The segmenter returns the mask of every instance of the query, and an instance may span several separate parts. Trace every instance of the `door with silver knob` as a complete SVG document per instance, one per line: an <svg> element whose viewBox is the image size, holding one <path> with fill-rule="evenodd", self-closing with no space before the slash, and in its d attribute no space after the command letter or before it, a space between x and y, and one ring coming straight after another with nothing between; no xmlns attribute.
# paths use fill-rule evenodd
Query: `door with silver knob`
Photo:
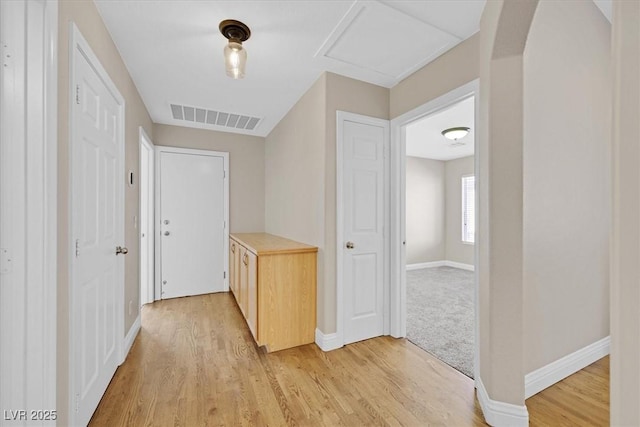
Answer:
<svg viewBox="0 0 640 427"><path fill-rule="evenodd" d="M225 291L225 261L227 257L224 209L225 200L224 195L225 178L223 157L210 155L192 154L185 152L169 152L160 150L159 154L160 198L159 226L160 244L160 279L162 286L161 293L162 299Z"/></svg>
<svg viewBox="0 0 640 427"><path fill-rule="evenodd" d="M342 134L342 187L343 236L344 240L342 282L343 314L344 324L343 328L345 344L382 335L384 330L384 246L385 192L385 165L384 154L385 140L388 140L388 127L343 119Z"/></svg>

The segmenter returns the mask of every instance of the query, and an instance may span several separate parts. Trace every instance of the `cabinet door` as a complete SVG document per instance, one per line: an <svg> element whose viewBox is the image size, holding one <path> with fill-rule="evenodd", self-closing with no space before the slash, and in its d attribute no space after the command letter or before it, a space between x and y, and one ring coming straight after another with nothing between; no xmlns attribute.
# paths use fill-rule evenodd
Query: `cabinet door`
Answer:
<svg viewBox="0 0 640 427"><path fill-rule="evenodd" d="M235 257L237 249L237 243L232 239L230 239L229 244L229 286L231 291L235 296L237 291L235 287L236 285L235 279L236 275L236 266Z"/></svg>
<svg viewBox="0 0 640 427"><path fill-rule="evenodd" d="M240 246L240 293L239 303L242 313L246 319L248 315L248 276L249 252L244 247Z"/></svg>
<svg viewBox="0 0 640 427"><path fill-rule="evenodd" d="M258 272L257 267L258 259L256 255L251 252L247 251L248 264L247 267L248 271L247 277L248 281L247 285L248 291L247 304L248 302L247 313L247 322L256 342L258 338L258 315L257 292L257 286L258 280L257 276Z"/></svg>

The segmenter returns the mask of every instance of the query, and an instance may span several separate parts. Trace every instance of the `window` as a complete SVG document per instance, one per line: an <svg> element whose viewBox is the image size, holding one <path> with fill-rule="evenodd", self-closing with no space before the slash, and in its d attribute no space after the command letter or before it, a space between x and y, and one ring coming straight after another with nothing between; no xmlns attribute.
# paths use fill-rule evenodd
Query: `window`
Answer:
<svg viewBox="0 0 640 427"><path fill-rule="evenodd" d="M462 176L462 242L473 244L475 241L475 176Z"/></svg>

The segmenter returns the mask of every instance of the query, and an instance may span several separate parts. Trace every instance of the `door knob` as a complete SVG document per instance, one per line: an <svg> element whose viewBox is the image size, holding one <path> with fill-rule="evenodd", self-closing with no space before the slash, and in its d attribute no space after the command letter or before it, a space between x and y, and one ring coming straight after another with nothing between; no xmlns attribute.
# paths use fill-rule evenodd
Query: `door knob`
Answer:
<svg viewBox="0 0 640 427"><path fill-rule="evenodd" d="M169 220L165 220L163 221L165 225L167 225L171 222Z"/></svg>
<svg viewBox="0 0 640 427"><path fill-rule="evenodd" d="M353 249L354 247L354 243L349 241L349 242L346 243L346 248L349 249Z"/></svg>
<svg viewBox="0 0 640 427"><path fill-rule="evenodd" d="M165 231L164 234L165 236L169 236L170 234L170 232L169 231Z"/></svg>
<svg viewBox="0 0 640 427"><path fill-rule="evenodd" d="M120 254L125 255L128 253L128 249L126 247L118 246L116 248L116 255Z"/></svg>

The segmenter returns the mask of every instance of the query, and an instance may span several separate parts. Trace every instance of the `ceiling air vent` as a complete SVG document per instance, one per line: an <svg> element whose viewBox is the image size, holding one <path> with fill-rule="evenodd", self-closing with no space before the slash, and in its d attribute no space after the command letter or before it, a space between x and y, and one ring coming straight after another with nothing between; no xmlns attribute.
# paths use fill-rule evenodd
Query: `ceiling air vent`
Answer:
<svg viewBox="0 0 640 427"><path fill-rule="evenodd" d="M260 122L261 118L226 112L213 111L202 108L172 104L170 104L173 119L205 124L244 130L254 130Z"/></svg>

